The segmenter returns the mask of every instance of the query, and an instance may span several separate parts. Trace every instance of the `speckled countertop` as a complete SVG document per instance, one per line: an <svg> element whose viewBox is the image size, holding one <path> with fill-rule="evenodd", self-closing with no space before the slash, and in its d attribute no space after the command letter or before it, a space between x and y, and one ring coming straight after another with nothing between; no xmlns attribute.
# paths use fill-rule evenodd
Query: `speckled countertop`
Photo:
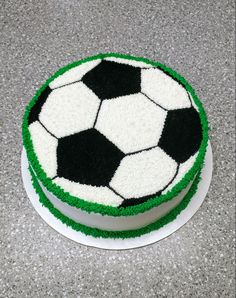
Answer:
<svg viewBox="0 0 236 298"><path fill-rule="evenodd" d="M1 152L0 246L0 297L174 297L234 297L234 291L234 148L234 1L221 0L191 1L123 1L119 0L109 1L68 0L14 1L2 0L0 4L1 9L0 50L1 55L0 70L1 75L0 94ZM125 251L107 251L83 246L66 239L48 226L34 210L23 189L20 172L21 134L21 120L25 106L43 81L60 67L70 62L95 53L109 51L129 53L160 61L170 66L183 75L193 85L204 104L209 118L214 159L214 170L212 183L207 197L199 211L183 228L164 240L148 247Z"/></svg>

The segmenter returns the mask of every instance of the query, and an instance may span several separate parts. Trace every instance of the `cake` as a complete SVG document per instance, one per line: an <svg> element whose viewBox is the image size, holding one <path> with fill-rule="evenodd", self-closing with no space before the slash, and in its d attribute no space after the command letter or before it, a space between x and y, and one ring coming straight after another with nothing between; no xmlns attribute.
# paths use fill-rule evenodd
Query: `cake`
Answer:
<svg viewBox="0 0 236 298"><path fill-rule="evenodd" d="M125 238L136 237L160 228L175 219L188 204L197 189L205 156L208 139L207 119L203 108L193 89L185 79L171 69L159 63L142 58L112 53L95 55L73 63L61 69L48 79L37 92L26 108L22 127L23 143L26 153L33 185L40 201L55 217L74 230L96 237L113 238Z"/></svg>

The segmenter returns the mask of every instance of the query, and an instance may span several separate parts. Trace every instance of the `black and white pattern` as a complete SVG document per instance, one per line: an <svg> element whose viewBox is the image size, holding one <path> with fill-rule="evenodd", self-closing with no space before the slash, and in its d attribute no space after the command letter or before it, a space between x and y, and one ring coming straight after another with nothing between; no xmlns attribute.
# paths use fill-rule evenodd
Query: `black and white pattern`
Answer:
<svg viewBox="0 0 236 298"><path fill-rule="evenodd" d="M46 173L54 182L72 195L77 196L86 200L112 206L127 206L139 204L154 196L165 193L178 183L194 163L202 138L202 130L198 110L191 97L181 84L159 69L147 63L132 60L110 57L103 60L99 59L84 63L67 71L49 84L32 109L29 116L29 126L34 148L40 163Z"/></svg>

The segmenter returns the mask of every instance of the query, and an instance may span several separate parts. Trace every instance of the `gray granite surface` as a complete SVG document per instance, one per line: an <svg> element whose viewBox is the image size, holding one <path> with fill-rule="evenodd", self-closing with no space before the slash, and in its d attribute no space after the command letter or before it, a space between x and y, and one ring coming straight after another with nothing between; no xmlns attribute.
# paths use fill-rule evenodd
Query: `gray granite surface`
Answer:
<svg viewBox="0 0 236 298"><path fill-rule="evenodd" d="M150 1L135 1L41 0L13 1L1 0L0 5L1 12L0 31L0 72L1 76L0 93L1 152L0 169L1 173L0 226L0 297L197 297L234 297L234 291L234 183L234 61L234 1L221 0L189 1ZM25 106L43 81L60 67L70 62L95 53L108 51L130 53L159 61L172 67L184 76L193 85L205 106L209 119L211 130L210 134L214 155L214 170L212 183L205 202L195 216L181 229L166 239L148 247L125 251L109 251L86 247L75 243L65 238L49 227L34 210L25 193L20 174L21 132L21 121Z"/></svg>

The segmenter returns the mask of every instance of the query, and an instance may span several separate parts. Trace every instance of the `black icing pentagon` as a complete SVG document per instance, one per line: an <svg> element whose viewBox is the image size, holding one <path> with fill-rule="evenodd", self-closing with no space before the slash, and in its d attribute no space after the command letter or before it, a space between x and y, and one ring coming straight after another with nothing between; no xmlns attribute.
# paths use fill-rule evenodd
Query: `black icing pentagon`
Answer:
<svg viewBox="0 0 236 298"><path fill-rule="evenodd" d="M139 68L124 64L108 61L103 60L101 63L84 75L82 79L83 83L87 85L100 99L108 99L132 94L140 92L141 88L141 69Z"/></svg>
<svg viewBox="0 0 236 298"><path fill-rule="evenodd" d="M49 86L47 86L40 95L35 104L32 108L29 114L28 121L28 125L29 125L35 121L37 121L42 108L47 99L47 98L51 92L52 91Z"/></svg>
<svg viewBox="0 0 236 298"><path fill-rule="evenodd" d="M182 163L186 161L190 156L197 152L200 146L202 138L202 131L200 119L199 114L192 106L191 108L181 109L168 111L164 126L163 132L158 145L161 148L178 163Z"/></svg>
<svg viewBox="0 0 236 298"><path fill-rule="evenodd" d="M57 150L57 160L58 166L57 173L58 177L63 177L72 181L95 186L107 186L120 163L121 159L124 157L124 153L120 150L103 135L95 129L93 128L59 139Z"/></svg>

